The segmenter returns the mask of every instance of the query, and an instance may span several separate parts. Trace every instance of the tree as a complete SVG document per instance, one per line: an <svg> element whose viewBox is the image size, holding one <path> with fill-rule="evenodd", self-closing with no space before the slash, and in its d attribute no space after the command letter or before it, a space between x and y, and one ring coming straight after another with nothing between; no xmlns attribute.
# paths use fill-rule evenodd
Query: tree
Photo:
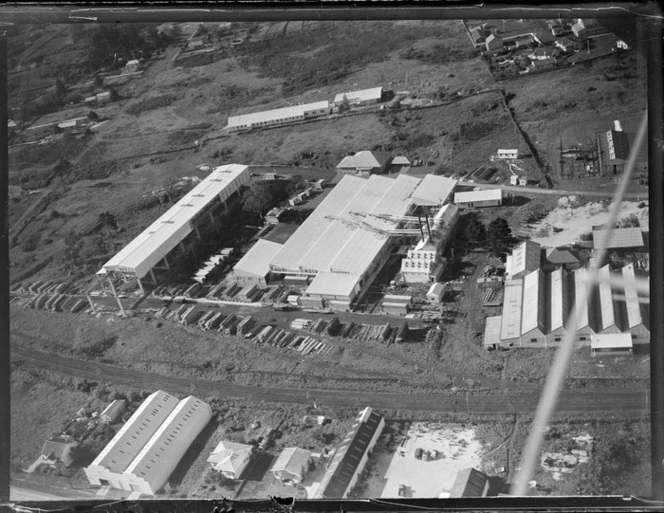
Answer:
<svg viewBox="0 0 664 513"><path fill-rule="evenodd" d="M304 179L301 175L294 175L290 183L287 188L288 196L292 195L302 190L306 187L306 183Z"/></svg>
<svg viewBox="0 0 664 513"><path fill-rule="evenodd" d="M55 87L55 95L59 98L65 96L66 92L66 88L62 80L58 78L59 79L56 79L54 87Z"/></svg>
<svg viewBox="0 0 664 513"><path fill-rule="evenodd" d="M79 258L82 241L79 235L73 229L66 234L64 238L65 248L65 256L67 263L73 267L77 266L79 262Z"/></svg>
<svg viewBox="0 0 664 513"><path fill-rule="evenodd" d="M103 78L101 75L97 74L94 78L93 83L96 88L101 88L103 85Z"/></svg>
<svg viewBox="0 0 664 513"><path fill-rule="evenodd" d="M120 95L119 94L115 88L111 88L109 89L110 95L110 101L114 102L120 99Z"/></svg>
<svg viewBox="0 0 664 513"><path fill-rule="evenodd" d="M339 112L341 113L350 110L350 106L349 101L346 95L347 94L343 94L342 100L340 105L339 106Z"/></svg>
<svg viewBox="0 0 664 513"><path fill-rule="evenodd" d="M515 242L511 229L506 219L499 217L490 222L487 229L487 240L489 248L493 255L498 256L506 254L511 248Z"/></svg>
<svg viewBox="0 0 664 513"><path fill-rule="evenodd" d="M473 214L467 221L465 225L464 232L465 237L469 244L475 246L483 244L486 240L487 236L487 231L485 225Z"/></svg>
<svg viewBox="0 0 664 513"><path fill-rule="evenodd" d="M117 230L118 228L115 217L110 213L106 211L100 214L99 215L99 221L104 227L105 225L109 238L113 239L112 238L112 233L110 229Z"/></svg>
<svg viewBox="0 0 664 513"><path fill-rule="evenodd" d="M99 120L99 117L97 113L91 110L88 114L87 116L89 120L95 122Z"/></svg>
<svg viewBox="0 0 664 513"><path fill-rule="evenodd" d="M243 210L247 212L259 216L262 220L262 217L272 206L274 202L274 197L268 185L263 182L256 182L242 195L241 203Z"/></svg>

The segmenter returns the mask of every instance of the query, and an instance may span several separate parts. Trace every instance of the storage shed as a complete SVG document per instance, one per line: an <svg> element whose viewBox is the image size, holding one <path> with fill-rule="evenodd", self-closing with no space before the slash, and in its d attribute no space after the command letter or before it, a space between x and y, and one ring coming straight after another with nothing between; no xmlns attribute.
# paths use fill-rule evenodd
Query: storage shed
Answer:
<svg viewBox="0 0 664 513"><path fill-rule="evenodd" d="M616 333L612 334L596 334L590 335L591 345L591 352L592 356L617 355L627 355L632 354L633 346L632 337L630 333Z"/></svg>
<svg viewBox="0 0 664 513"><path fill-rule="evenodd" d="M454 193L454 202L460 209L471 208L476 208L498 206L502 205L502 189L482 189L471 191Z"/></svg>

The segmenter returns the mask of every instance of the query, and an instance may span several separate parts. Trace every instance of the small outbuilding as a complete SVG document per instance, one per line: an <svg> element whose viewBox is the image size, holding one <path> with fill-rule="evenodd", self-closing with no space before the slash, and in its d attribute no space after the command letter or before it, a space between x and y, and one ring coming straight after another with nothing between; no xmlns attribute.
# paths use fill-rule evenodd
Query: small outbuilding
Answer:
<svg viewBox="0 0 664 513"><path fill-rule="evenodd" d="M61 462L66 467L70 466L75 462L75 457L73 452L79 445L79 443L67 437L54 437L45 442L42 448L41 455L50 460L56 460Z"/></svg>
<svg viewBox="0 0 664 513"><path fill-rule="evenodd" d="M426 299L429 303L436 304L440 303L444 294L445 288L444 284L438 282L432 284L428 291L426 295Z"/></svg>
<svg viewBox="0 0 664 513"><path fill-rule="evenodd" d="M126 406L126 401L122 399L117 399L112 402L104 409L100 415L100 421L103 423L110 424L114 422L124 413Z"/></svg>
<svg viewBox="0 0 664 513"><path fill-rule="evenodd" d="M632 333L614 333L610 334L590 334L591 346L591 352L592 356L617 355L627 355L632 354L633 348Z"/></svg>
<svg viewBox="0 0 664 513"><path fill-rule="evenodd" d="M472 191L455 193L454 198L454 202L460 209L489 207L502 205L502 189L481 189Z"/></svg>

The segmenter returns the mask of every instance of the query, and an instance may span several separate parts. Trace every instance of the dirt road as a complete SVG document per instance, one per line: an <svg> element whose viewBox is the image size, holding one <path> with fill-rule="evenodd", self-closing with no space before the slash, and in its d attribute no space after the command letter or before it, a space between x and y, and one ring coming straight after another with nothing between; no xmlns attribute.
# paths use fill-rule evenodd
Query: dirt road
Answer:
<svg viewBox="0 0 664 513"><path fill-rule="evenodd" d="M361 407L369 405L379 409L394 409L410 411L448 411L484 414L502 414L518 412L533 412L539 396L534 394L445 396L438 394L377 393L310 389L295 389L276 387L266 388L255 386L183 378L122 368L107 364L95 363L28 349L12 344L11 353L13 358L29 362L34 365L71 376L150 390L161 389L182 394L195 394L203 398L213 395L259 401L308 404L314 401L319 405L334 407ZM647 408L648 389L608 388L595 388L591 389L564 390L561 394L557 410L568 412L590 412L643 413Z"/></svg>

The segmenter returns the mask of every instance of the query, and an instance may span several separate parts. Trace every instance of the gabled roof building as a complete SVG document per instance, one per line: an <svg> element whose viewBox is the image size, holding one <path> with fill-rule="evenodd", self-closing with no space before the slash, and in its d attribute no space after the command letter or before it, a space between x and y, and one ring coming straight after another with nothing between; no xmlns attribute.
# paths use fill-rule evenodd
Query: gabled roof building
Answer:
<svg viewBox="0 0 664 513"><path fill-rule="evenodd" d="M616 278L622 277L623 291L611 285L609 265L599 269L599 283L588 296L587 270L580 267L571 273L561 268L547 274L540 269L533 271L518 279L507 277L505 287L502 316L486 318L484 347L512 346L536 348L555 346L561 342L566 332L566 324L574 304L585 296L587 301L576 304L577 318L576 340L582 345L588 345L592 334L608 334L629 333L635 344L647 344L650 340L648 303L639 295L636 284L637 277L633 264L627 264Z"/></svg>
<svg viewBox="0 0 664 513"><path fill-rule="evenodd" d="M296 485L302 482L307 471L308 471L309 465L312 455L310 451L295 447L290 447L284 449L280 454L270 470L276 479L279 479L282 483L290 485Z"/></svg>
<svg viewBox="0 0 664 513"><path fill-rule="evenodd" d="M111 487L152 496L162 488L186 451L210 420L212 415L210 408L207 404L192 396L181 401L164 391L157 391L148 397L89 466L84 469L86 475L91 484Z"/></svg>
<svg viewBox="0 0 664 513"><path fill-rule="evenodd" d="M225 476L230 479L239 479L242 473L250 461L254 446L227 441L221 441L216 447L207 460L215 470L219 471Z"/></svg>
<svg viewBox="0 0 664 513"><path fill-rule="evenodd" d="M381 174L385 172L390 164L392 159L391 155L386 152L361 151L351 155L347 156L342 159L336 167L338 171L342 173L366 177L372 174Z"/></svg>
<svg viewBox="0 0 664 513"><path fill-rule="evenodd" d="M329 464L327 469L315 494L314 498L346 498L356 483L366 464L370 453L383 430L385 423L384 418L369 407L359 413L351 429L343 440L336 448L335 454Z"/></svg>

